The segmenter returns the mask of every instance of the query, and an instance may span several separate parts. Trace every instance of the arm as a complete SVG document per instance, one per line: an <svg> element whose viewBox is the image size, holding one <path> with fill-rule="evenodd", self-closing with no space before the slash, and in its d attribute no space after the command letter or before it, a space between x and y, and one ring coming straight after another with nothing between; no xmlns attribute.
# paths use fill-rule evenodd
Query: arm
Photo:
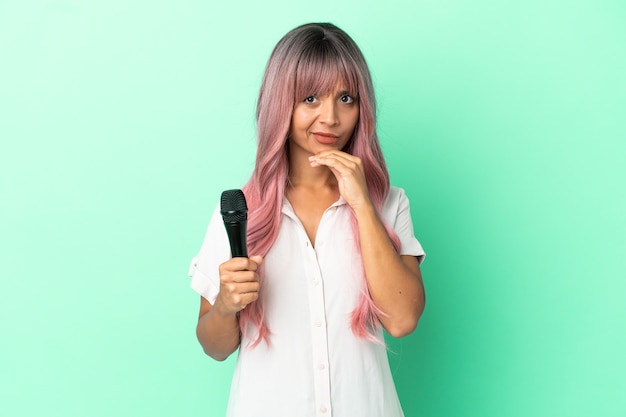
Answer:
<svg viewBox="0 0 626 417"><path fill-rule="evenodd" d="M234 258L220 265L219 269L220 277L220 289L214 304L201 297L200 313L196 331L198 339L206 354L219 361L224 360L237 349L240 343L240 327L237 313L250 303L257 299L259 287L257 269L262 261L262 257L255 256L248 258Z"/></svg>
<svg viewBox="0 0 626 417"><path fill-rule="evenodd" d="M225 360L228 356L236 350L240 342L240 331L237 315L226 315L215 308L205 299L201 297L200 315L196 329L197 337L206 354L216 360L221 361Z"/></svg>
<svg viewBox="0 0 626 417"><path fill-rule="evenodd" d="M419 264L417 258L413 256L401 256L395 250L390 240L386 230L371 202L355 211L358 223L362 257L368 284L373 301L384 314L378 317L386 331L394 337L400 337L410 334L416 327L425 305L425 294Z"/></svg>
<svg viewBox="0 0 626 417"><path fill-rule="evenodd" d="M402 337L412 332L416 327L425 305L425 295L418 260L412 256L401 256L395 250L384 226L370 198L361 161L358 157L339 151L334 150L321 152L310 159L312 167L325 165L332 171L337 180L340 193L354 211L357 218L363 263L369 288L373 301L383 313L378 317L385 330L394 337Z"/></svg>

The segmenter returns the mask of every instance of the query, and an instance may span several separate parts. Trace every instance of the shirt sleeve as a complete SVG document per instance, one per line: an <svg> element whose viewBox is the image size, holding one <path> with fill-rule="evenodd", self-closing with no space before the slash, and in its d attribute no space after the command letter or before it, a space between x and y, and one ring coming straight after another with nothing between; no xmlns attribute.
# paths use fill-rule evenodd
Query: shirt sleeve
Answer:
<svg viewBox="0 0 626 417"><path fill-rule="evenodd" d="M199 252L192 260L190 265L188 274L191 278L191 282L190 287L213 305L220 289L219 265L231 258L228 239L218 207L216 207L211 218L205 237Z"/></svg>
<svg viewBox="0 0 626 417"><path fill-rule="evenodd" d="M382 216L385 222L395 231L399 238L401 245L400 255L405 255L416 256L421 264L425 257L425 253L420 243L415 236L410 211L409 201L403 189L391 186L388 198L383 207Z"/></svg>

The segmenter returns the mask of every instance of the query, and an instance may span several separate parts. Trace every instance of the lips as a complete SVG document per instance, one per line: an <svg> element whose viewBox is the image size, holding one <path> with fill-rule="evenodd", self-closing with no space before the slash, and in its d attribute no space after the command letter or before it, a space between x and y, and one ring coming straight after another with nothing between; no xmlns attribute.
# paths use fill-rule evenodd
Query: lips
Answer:
<svg viewBox="0 0 626 417"><path fill-rule="evenodd" d="M330 145L328 144L333 144L338 140L339 136L335 134L326 132L313 132L312 134L316 141L323 144Z"/></svg>

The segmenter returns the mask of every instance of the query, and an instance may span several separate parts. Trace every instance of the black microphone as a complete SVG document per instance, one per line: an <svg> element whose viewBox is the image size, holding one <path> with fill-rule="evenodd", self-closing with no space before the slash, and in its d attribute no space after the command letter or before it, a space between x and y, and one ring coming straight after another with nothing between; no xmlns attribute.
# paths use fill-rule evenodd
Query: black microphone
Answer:
<svg viewBox="0 0 626 417"><path fill-rule="evenodd" d="M221 196L221 203L220 212L222 216L229 240L232 257L248 257L246 241L247 217L247 206L244 194L241 189L225 190Z"/></svg>

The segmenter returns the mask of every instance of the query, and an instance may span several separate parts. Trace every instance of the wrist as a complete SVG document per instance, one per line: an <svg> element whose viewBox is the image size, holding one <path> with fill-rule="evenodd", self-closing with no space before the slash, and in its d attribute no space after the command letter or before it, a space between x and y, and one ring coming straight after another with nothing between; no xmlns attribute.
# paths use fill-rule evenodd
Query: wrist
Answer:
<svg viewBox="0 0 626 417"><path fill-rule="evenodd" d="M217 318L224 320L228 320L237 319L237 311L233 311L227 308L221 300L219 295L215 302L211 311Z"/></svg>
<svg viewBox="0 0 626 417"><path fill-rule="evenodd" d="M352 208L358 220L362 219L371 218L378 218L378 213L371 200L367 200L365 203Z"/></svg>

